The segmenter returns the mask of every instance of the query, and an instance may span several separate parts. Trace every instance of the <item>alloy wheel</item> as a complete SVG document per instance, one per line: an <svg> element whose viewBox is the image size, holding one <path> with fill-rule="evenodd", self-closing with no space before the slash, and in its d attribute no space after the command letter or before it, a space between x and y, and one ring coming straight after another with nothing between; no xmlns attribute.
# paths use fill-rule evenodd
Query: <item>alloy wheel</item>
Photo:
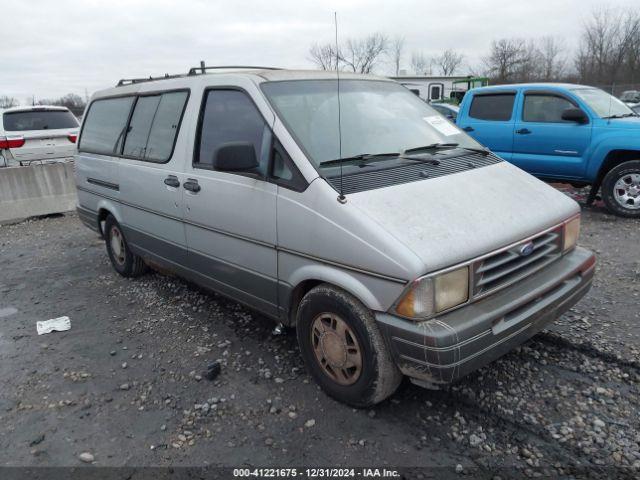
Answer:
<svg viewBox="0 0 640 480"><path fill-rule="evenodd" d="M624 175L618 179L614 186L614 197L618 203L618 204L627 209L634 209L632 210L640 209L640 173L631 173Z"/></svg>

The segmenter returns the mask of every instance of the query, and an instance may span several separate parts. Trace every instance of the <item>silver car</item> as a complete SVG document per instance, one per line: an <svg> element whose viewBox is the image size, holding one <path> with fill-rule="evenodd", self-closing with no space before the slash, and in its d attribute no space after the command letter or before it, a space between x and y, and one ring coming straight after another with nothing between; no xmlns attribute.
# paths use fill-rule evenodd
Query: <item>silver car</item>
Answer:
<svg viewBox="0 0 640 480"><path fill-rule="evenodd" d="M573 200L489 152L401 85L384 78L343 73L281 70L249 67L241 69L194 69L188 74L149 80L122 80L118 86L95 94L85 112L76 160L80 220L103 235L114 270L128 278L142 274L148 265L157 265L238 301L297 331L299 346L310 373L329 395L359 408L380 402L395 391L404 375L419 385L448 384L512 350L576 303L591 287L595 256L577 245L581 211Z"/></svg>

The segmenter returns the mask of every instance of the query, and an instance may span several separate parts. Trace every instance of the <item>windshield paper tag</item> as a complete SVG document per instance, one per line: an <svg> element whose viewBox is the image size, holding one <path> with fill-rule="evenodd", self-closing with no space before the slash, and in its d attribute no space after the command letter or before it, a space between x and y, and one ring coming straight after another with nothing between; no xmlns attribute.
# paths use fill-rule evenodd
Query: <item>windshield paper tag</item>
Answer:
<svg viewBox="0 0 640 480"><path fill-rule="evenodd" d="M446 136L451 136L459 133L458 129L446 119L440 116L433 116L423 117L423 120L428 123L442 134Z"/></svg>

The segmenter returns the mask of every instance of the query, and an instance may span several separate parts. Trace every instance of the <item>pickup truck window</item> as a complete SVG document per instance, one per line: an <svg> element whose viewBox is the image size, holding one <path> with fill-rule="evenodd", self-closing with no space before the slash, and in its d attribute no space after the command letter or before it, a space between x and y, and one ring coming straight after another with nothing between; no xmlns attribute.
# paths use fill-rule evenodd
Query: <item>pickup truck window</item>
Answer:
<svg viewBox="0 0 640 480"><path fill-rule="evenodd" d="M474 95L469 112L469 117L482 120L497 121L506 121L511 119L515 97L515 93L498 93L494 94L490 94Z"/></svg>
<svg viewBox="0 0 640 480"><path fill-rule="evenodd" d="M602 90L593 88L581 88L579 89L573 89L572 92L586 103L596 114L602 118L621 116L629 116L635 113L623 102Z"/></svg>
<svg viewBox="0 0 640 480"><path fill-rule="evenodd" d="M561 123L571 123L562 119L562 113L565 109L576 107L570 101L562 97L555 95L531 94L526 94L524 101L522 119L526 122Z"/></svg>

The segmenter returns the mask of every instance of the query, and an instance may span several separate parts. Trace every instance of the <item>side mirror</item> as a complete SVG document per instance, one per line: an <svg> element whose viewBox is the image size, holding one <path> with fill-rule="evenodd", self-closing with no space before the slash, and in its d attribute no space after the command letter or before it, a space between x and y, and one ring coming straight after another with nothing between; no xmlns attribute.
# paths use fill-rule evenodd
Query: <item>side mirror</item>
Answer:
<svg viewBox="0 0 640 480"><path fill-rule="evenodd" d="M563 111L561 116L562 120L570 121L582 124L588 123L588 117L582 109L578 108L568 108Z"/></svg>
<svg viewBox="0 0 640 480"><path fill-rule="evenodd" d="M249 142L230 142L220 146L214 153L213 164L214 169L222 171L250 171L256 169L259 165L256 156L253 144Z"/></svg>

